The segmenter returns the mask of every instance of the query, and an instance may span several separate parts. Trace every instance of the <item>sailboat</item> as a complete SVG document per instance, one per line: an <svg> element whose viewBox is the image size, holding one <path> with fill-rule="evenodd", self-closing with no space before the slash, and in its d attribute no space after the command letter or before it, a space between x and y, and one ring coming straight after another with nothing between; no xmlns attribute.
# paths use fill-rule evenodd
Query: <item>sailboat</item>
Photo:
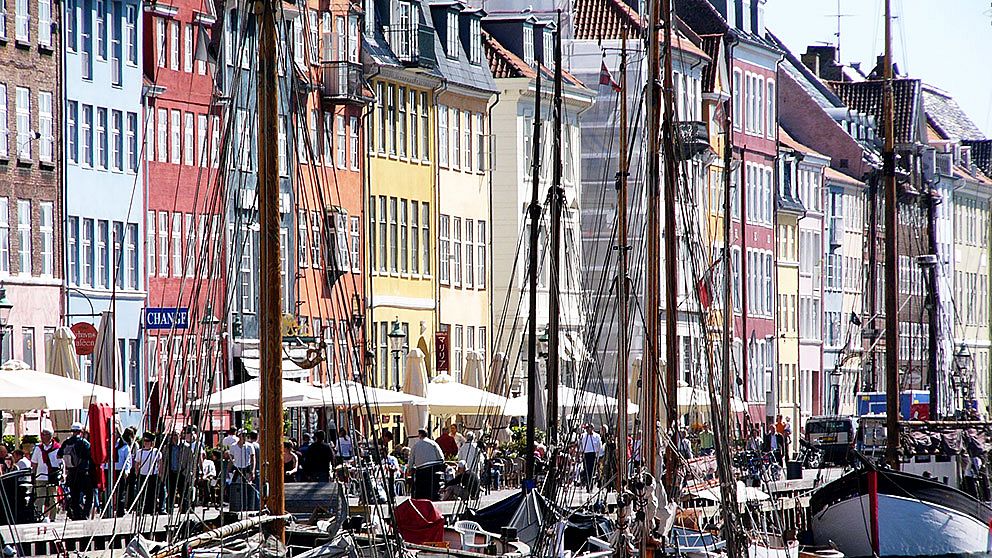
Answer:
<svg viewBox="0 0 992 558"><path fill-rule="evenodd" d="M992 519L992 507L957 489L930 478L900 471L899 443L898 296L895 288L897 276L896 249L897 197L892 83L893 71L891 48L891 1L885 0L885 34L883 120L885 128L883 158L883 184L885 195L885 290L886 460L889 468L881 468L863 458L863 466L822 487L813 494L810 501L811 526L815 541L820 544L831 543L848 556L923 556L960 555L990 552L992 548L989 526Z"/></svg>

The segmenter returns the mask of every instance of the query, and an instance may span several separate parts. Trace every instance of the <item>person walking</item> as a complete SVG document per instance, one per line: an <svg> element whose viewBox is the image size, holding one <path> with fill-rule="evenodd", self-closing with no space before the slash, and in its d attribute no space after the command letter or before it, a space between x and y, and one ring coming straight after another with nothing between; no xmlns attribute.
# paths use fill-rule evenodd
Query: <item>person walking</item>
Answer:
<svg viewBox="0 0 992 558"><path fill-rule="evenodd" d="M409 467L413 472L414 483L413 498L435 500L439 499L439 483L438 474L444 470L444 456L441 448L434 440L430 439L426 430L420 429L418 433L419 440L412 446Z"/></svg>
<svg viewBox="0 0 992 558"><path fill-rule="evenodd" d="M144 514L165 513L160 501L162 462L162 451L155 447L155 435L147 430L142 437L142 447L134 453L132 472L136 475L134 483L134 493L140 505L136 507Z"/></svg>
<svg viewBox="0 0 992 558"><path fill-rule="evenodd" d="M34 502L38 517L45 521L54 521L57 511L56 498L61 478L62 461L59 456L60 444L55 440L51 429L43 428L40 434L41 443L35 446L31 457L31 461L34 481Z"/></svg>
<svg viewBox="0 0 992 558"><path fill-rule="evenodd" d="M350 434L349 429L343 427L339 430L337 444L337 451L338 465L346 464L350 464L355 455L355 449L354 442Z"/></svg>
<svg viewBox="0 0 992 558"><path fill-rule="evenodd" d="M458 450L457 455L457 459L466 463L468 470L478 474L481 464L480 451L475 441L475 436L474 432L470 431L465 434L465 442Z"/></svg>
<svg viewBox="0 0 992 558"><path fill-rule="evenodd" d="M334 457L334 451L329 444L326 443L326 436L324 431L319 430L314 433L314 440L306 452L304 460L304 470L307 480L314 482L328 482L330 479L330 469L331 463Z"/></svg>
<svg viewBox="0 0 992 558"><path fill-rule="evenodd" d="M762 446L762 451L771 454L776 464L781 467L782 463L784 444L783 435L779 433L774 425L769 425Z"/></svg>
<svg viewBox="0 0 992 558"><path fill-rule="evenodd" d="M129 481L132 464L132 453L134 442L135 431L132 427L128 427L122 432L115 445L114 456L114 463L113 486L107 478L108 493L113 496L115 510L112 511L119 517L123 515L130 502L130 490Z"/></svg>
<svg viewBox="0 0 992 558"><path fill-rule="evenodd" d="M595 432L593 425L590 423L585 425L585 432L580 439L578 447L583 459L583 480L587 491L591 492L593 487L596 475L595 473L597 460L603 451L602 440L600 435Z"/></svg>
<svg viewBox="0 0 992 558"><path fill-rule="evenodd" d="M715 454L715 439L714 434L711 429L709 423L704 423L699 435L700 456L709 456Z"/></svg>
<svg viewBox="0 0 992 558"><path fill-rule="evenodd" d="M231 462L231 484L232 488L231 497L232 511L245 511L257 509L257 502L254 484L257 456L254 445L246 440L246 433L243 429L238 431L238 441L230 448Z"/></svg>
<svg viewBox="0 0 992 558"><path fill-rule="evenodd" d="M166 465L166 499L167 497L166 509L170 511L174 508L182 489L180 485L180 480L182 468L182 443L178 432L173 431L169 436L168 441L163 449Z"/></svg>
<svg viewBox="0 0 992 558"><path fill-rule="evenodd" d="M92 461L90 444L82 435L82 423L76 422L71 425L71 435L62 445L57 454L64 464L66 471L66 483L69 491L68 500L68 514L70 519L77 520L88 519L92 507L93 487L91 476Z"/></svg>

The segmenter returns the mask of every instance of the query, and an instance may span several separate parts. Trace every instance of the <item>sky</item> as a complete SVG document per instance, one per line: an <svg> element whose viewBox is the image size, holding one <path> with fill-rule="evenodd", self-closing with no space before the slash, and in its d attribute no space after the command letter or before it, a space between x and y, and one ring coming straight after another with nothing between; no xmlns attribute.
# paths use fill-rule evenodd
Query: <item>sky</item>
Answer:
<svg viewBox="0 0 992 558"><path fill-rule="evenodd" d="M988 137L992 137L992 0L892 0L893 24L893 58L901 73L925 82L950 93L967 114ZM765 9L767 28L784 42L795 55L801 55L810 44L836 43L838 13L842 14L840 21L840 58L843 63L861 62L863 71L870 71L884 47L883 0L768 0Z"/></svg>

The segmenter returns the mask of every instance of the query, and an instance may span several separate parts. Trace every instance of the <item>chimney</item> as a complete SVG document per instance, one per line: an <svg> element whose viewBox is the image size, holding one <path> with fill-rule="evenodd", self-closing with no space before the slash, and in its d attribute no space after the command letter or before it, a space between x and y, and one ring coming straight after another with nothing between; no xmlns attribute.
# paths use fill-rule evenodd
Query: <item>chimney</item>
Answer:
<svg viewBox="0 0 992 558"><path fill-rule="evenodd" d="M839 81L843 80L843 74L840 66L836 61L836 48L832 45L809 45L805 54L801 54L801 62L817 76L824 80Z"/></svg>

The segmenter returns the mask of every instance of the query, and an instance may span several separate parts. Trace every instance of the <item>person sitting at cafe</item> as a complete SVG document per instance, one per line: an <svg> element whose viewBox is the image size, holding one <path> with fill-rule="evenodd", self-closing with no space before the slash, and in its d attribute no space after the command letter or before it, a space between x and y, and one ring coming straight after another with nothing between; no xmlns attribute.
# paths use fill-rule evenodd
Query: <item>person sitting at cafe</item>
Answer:
<svg viewBox="0 0 992 558"><path fill-rule="evenodd" d="M442 492L442 500L451 500L476 498L479 493L480 482L477 474L468 468L465 461L459 461L454 477L445 483Z"/></svg>

